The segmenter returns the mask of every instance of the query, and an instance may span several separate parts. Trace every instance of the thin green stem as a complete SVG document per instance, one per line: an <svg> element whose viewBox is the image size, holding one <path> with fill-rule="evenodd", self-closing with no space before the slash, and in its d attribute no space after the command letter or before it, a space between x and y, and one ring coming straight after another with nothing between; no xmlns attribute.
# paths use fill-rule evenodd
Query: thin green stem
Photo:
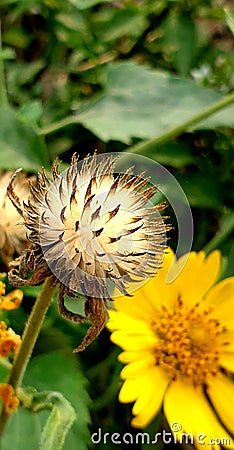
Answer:
<svg viewBox="0 0 234 450"><path fill-rule="evenodd" d="M215 249L219 247L222 243L234 229L234 213L231 213L224 219L220 229L216 234L211 241L207 243L203 250L208 254Z"/></svg>
<svg viewBox="0 0 234 450"><path fill-rule="evenodd" d="M73 124L79 123L79 119L78 121L77 118L74 114L74 116L70 116L57 122L53 123L48 126L44 128L42 128L38 131L40 135L46 136L60 131L61 130Z"/></svg>
<svg viewBox="0 0 234 450"><path fill-rule="evenodd" d="M5 77L4 66L4 62L2 54L2 38L1 23L1 19L0 22L0 106L3 106L1 107L5 108L8 106L8 102L6 86Z"/></svg>
<svg viewBox="0 0 234 450"><path fill-rule="evenodd" d="M31 313L29 317L23 334L22 341L19 351L14 361L10 374L8 382L15 389L21 384L25 371L29 361L37 339L46 313L51 302L52 297L55 287L55 279L52 275L51 277L47 278L37 299L35 303ZM0 438L3 434L10 414L6 414L4 410L3 410L0 417Z"/></svg>
<svg viewBox="0 0 234 450"><path fill-rule="evenodd" d="M191 118L185 121L181 124L179 126L173 127L166 132L162 135L156 138L139 143L133 146L127 150L133 153L138 153L142 154L153 150L157 147L180 135L181 134L214 114L219 111L234 103L234 93L232 93L223 98L214 104L208 107L198 114Z"/></svg>

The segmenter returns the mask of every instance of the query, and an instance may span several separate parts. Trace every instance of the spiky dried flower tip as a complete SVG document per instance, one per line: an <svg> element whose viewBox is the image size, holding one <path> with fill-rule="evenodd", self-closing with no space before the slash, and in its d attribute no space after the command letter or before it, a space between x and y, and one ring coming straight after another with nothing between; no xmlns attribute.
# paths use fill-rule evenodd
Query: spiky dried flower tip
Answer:
<svg viewBox="0 0 234 450"><path fill-rule="evenodd" d="M125 295L127 294L127 282L132 281L131 274L138 279L148 278L155 273L161 262L165 247L165 235L166 227L159 211L164 205L148 205L149 200L157 190L155 186L143 190L150 179L143 179L143 173L137 176L133 175L131 169L115 178L114 169L117 160L112 156L102 157L95 154L90 158L89 154L80 164L75 154L72 159L71 164L67 170L60 174L56 162L52 167L53 181L48 180L44 172L38 175L38 187L31 186L31 192L28 202L21 207L11 183L8 189L10 198L21 213L29 233L28 237L31 242L31 249L15 262L15 266L10 273L11 282L16 285L29 284L39 284L52 273L60 286L58 305L60 313L66 318L78 322L91 321L92 325L81 344L75 351L83 350L100 332L107 319L107 301L111 299L107 279ZM79 291L86 297L84 309L85 315L74 314L65 307L64 294L75 297ZM32 269L33 275L28 277Z"/></svg>
<svg viewBox="0 0 234 450"><path fill-rule="evenodd" d="M26 229L17 210L12 204L7 195L7 187L12 177L13 173L12 171L4 172L0 171L0 255L7 269L10 261L15 251L20 254L24 248L26 241ZM21 172L16 182L16 189L20 198L25 199L28 197L29 191L28 180L25 174Z"/></svg>

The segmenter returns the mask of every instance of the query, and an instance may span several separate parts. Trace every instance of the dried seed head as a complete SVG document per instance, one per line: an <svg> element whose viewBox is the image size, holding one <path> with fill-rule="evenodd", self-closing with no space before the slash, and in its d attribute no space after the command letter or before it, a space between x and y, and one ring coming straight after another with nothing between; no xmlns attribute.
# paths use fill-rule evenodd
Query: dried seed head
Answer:
<svg viewBox="0 0 234 450"><path fill-rule="evenodd" d="M126 295L126 283L129 279L130 274L143 278L148 277L156 271L162 259L165 241L165 227L156 207L146 208L147 200L155 193L156 187L141 192L138 185L142 185L142 179L128 174L120 175L114 179L113 172L115 161L113 157L104 158L97 162L96 154L92 157L86 158L80 168L75 157L69 169L60 175L54 166L54 181L48 185L40 209L40 217L36 217L38 234L35 238L37 243L41 245L46 261L51 270L60 281L71 290L77 292L79 286L84 295L105 298L111 297L106 284L107 277L111 281Z"/></svg>
<svg viewBox="0 0 234 450"><path fill-rule="evenodd" d="M75 154L67 170L60 174L56 163L52 167L53 181L49 181L44 172L40 173L37 187L31 186L31 193L28 203L23 205L22 215L29 232L29 239L32 243L32 252L20 260L18 272L12 271L12 280L17 284L37 284L53 273L61 287L59 307L62 314L71 319L71 313L66 310L62 300L64 292L73 295L80 291L86 296L88 303L85 309L86 318L94 322L94 314L98 314L102 319L102 327L106 317L98 299L110 299L111 295L108 280L123 293L127 294L127 284L134 275L134 280L145 279L153 275L159 266L164 253L166 238L165 234L166 228L159 211L162 207L149 204L149 200L156 191L156 186L143 190L149 180L132 174L130 169L125 173L114 177L114 167L117 159L112 156L95 155L91 157L87 156L80 164ZM34 269L34 275L28 280L29 269ZM10 187L11 197L13 192ZM96 328L101 326L96 324Z"/></svg>
<svg viewBox="0 0 234 450"><path fill-rule="evenodd" d="M13 172L0 172L0 253L4 263L7 267L15 251L20 254L24 248L26 241L26 229L19 213L7 196L7 187L12 177ZM26 199L29 193L29 188L26 175L21 173L18 178L15 186L20 197Z"/></svg>

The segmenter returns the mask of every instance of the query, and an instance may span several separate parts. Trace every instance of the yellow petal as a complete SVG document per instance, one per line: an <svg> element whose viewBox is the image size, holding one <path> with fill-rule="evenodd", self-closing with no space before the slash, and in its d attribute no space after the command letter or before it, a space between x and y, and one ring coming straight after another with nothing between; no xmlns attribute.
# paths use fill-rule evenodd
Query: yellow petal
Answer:
<svg viewBox="0 0 234 450"><path fill-rule="evenodd" d="M150 318L155 316L156 312L155 310L149 301L141 291L141 289L133 293L133 297L125 297L115 298L114 303L114 307L116 311L120 311L134 318L138 319L142 319L149 320Z"/></svg>
<svg viewBox="0 0 234 450"><path fill-rule="evenodd" d="M126 364L131 362L139 360L143 358L147 355L151 355L152 357L152 352L150 348L148 351L144 349L145 350L128 351L124 351L120 354L118 356L119 361Z"/></svg>
<svg viewBox="0 0 234 450"><path fill-rule="evenodd" d="M223 280L213 287L209 292L206 297L205 301L206 305L212 306L214 308L212 312L212 316L218 319L221 323L225 325L229 328L234 328L234 277L230 277Z"/></svg>
<svg viewBox="0 0 234 450"><path fill-rule="evenodd" d="M200 253L193 252L182 256L175 265L175 273L183 269L174 282L178 287L182 299L186 302L189 307L201 300L209 289L212 287L216 280L219 273L220 268L221 256L220 252L216 250L206 257L205 252L198 252Z"/></svg>
<svg viewBox="0 0 234 450"><path fill-rule="evenodd" d="M126 332L120 331L116 331L112 333L111 337L111 341L118 345L125 350L129 350L133 351L138 350L151 349L153 350L157 341L156 342L156 338L152 332L152 334L148 333L147 335L140 335L134 334L128 335L126 329Z"/></svg>
<svg viewBox="0 0 234 450"><path fill-rule="evenodd" d="M133 407L132 411L135 416L131 423L135 427L143 428L147 426L158 413L161 408L165 392L168 385L169 380L165 372L159 366L155 366L152 370L148 372L147 376L145 378L145 383L141 387L141 391Z"/></svg>
<svg viewBox="0 0 234 450"><path fill-rule="evenodd" d="M116 312L110 309L109 314L109 320L106 325L109 330L116 330L121 329L126 331L130 334L139 334L139 335L148 333L150 329L150 324L146 321L134 318L124 313L120 312Z"/></svg>
<svg viewBox="0 0 234 450"><path fill-rule="evenodd" d="M145 375L143 377L127 379L123 382L121 389L119 393L119 401L123 403L131 403L131 402L135 401L141 391L142 387L142 382L144 386L145 379Z"/></svg>
<svg viewBox="0 0 234 450"><path fill-rule="evenodd" d="M136 361L134 361L128 364L122 369L121 374L120 374L122 379L131 378L135 378L144 375L145 372L150 371L151 371L155 363L155 359L153 355L154 354L146 354L144 357Z"/></svg>
<svg viewBox="0 0 234 450"><path fill-rule="evenodd" d="M220 365L224 368L234 373L234 352L223 352L220 357Z"/></svg>
<svg viewBox="0 0 234 450"><path fill-rule="evenodd" d="M221 333L221 334L219 337L220 342L222 346L222 351L225 352L234 352L234 331L233 329L231 330L228 329Z"/></svg>
<svg viewBox="0 0 234 450"><path fill-rule="evenodd" d="M160 279L161 277L164 282L167 278L168 273L172 265L176 261L175 255L173 251L170 247L167 247L167 249L165 251L161 266L160 267L158 270L157 274L157 278Z"/></svg>
<svg viewBox="0 0 234 450"><path fill-rule="evenodd" d="M174 252L168 247L163 260L162 265L155 275L155 276L151 278L138 289L132 292L133 298L123 297L123 296L115 299L114 304L115 309L123 312L133 317L148 320L153 317L158 318L158 312L161 308L162 304L168 306L172 306L177 298L177 290L175 294L175 285L171 283L167 283L167 276L174 259Z"/></svg>
<svg viewBox="0 0 234 450"><path fill-rule="evenodd" d="M174 261L176 261L174 254L172 250L168 248L163 260L162 265L154 277L147 282L141 289L140 291L148 300L156 311L161 311L162 304L163 305L169 308L173 307L177 299L178 295L178 288L174 283L168 282L168 275L170 271Z"/></svg>
<svg viewBox="0 0 234 450"><path fill-rule="evenodd" d="M164 402L164 409L169 425L173 428L173 424L180 424L181 430L178 434L179 438L183 432L188 433L194 436L194 443L197 448L204 449L205 444L210 445L213 439L217 439L225 438L230 439L230 444L227 448L234 448L234 442L219 421L205 397L201 389L195 389L192 385L181 379L180 379L169 386L166 392ZM214 443L212 448L216 449L220 449L220 445Z"/></svg>
<svg viewBox="0 0 234 450"><path fill-rule="evenodd" d="M220 373L219 375L210 380L209 385L207 389L207 392L219 416L227 428L234 434L234 407L233 409L234 401L234 382L228 378L224 375Z"/></svg>

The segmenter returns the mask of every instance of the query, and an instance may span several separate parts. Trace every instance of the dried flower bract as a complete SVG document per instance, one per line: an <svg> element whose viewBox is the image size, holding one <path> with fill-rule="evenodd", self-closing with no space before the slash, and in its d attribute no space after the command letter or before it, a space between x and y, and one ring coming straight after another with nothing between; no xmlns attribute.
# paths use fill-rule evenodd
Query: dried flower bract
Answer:
<svg viewBox="0 0 234 450"><path fill-rule="evenodd" d="M13 206L7 195L7 187L12 177L13 172L0 172L0 254L4 263L7 268L15 250L19 255L24 248L26 241L26 229L17 210ZM28 180L25 174L21 173L16 182L16 189L19 197L23 199L27 198L29 191Z"/></svg>
<svg viewBox="0 0 234 450"><path fill-rule="evenodd" d="M28 203L22 205L13 187L14 178L8 188L9 196L22 217L29 232L28 236L31 246L15 263L10 273L11 282L16 285L28 284L36 285L52 274L60 286L59 299L59 311L64 317L77 322L91 321L92 325L80 346L75 351L83 350L100 332L107 320L106 304L111 298L109 283L117 287L123 294L127 296L127 282L132 281L131 274L139 280L151 277L160 265L164 252L166 239L165 235L166 227L159 212L164 205L154 206L149 200L157 190L155 186L144 189L150 179L143 179L143 174L134 176L131 169L114 177L115 156L95 155L87 156L81 163L75 154L68 169L60 174L56 162L52 167L53 181L49 180L43 171L38 176L38 183L36 187L32 185ZM67 310L64 303L65 294L76 298L78 292L84 293L86 299L83 316Z"/></svg>

